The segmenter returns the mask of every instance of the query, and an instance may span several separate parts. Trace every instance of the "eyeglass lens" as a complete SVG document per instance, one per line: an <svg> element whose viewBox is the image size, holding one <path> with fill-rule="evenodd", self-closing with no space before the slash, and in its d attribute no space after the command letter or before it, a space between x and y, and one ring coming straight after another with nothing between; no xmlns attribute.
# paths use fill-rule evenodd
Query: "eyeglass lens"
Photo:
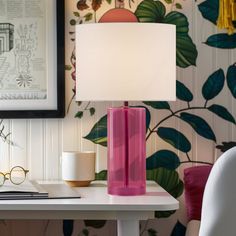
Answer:
<svg viewBox="0 0 236 236"><path fill-rule="evenodd" d="M3 173L0 172L0 186L2 186L3 185L5 181L5 177Z"/></svg>
<svg viewBox="0 0 236 236"><path fill-rule="evenodd" d="M10 179L12 183L17 185L23 183L26 177L26 173L24 169L22 167L18 166L14 167L13 167L10 172Z"/></svg>

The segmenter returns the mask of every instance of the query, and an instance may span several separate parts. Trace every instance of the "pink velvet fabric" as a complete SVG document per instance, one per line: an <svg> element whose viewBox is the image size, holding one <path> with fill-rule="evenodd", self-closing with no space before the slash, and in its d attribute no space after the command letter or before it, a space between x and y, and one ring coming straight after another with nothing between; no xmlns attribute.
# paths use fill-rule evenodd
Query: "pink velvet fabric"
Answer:
<svg viewBox="0 0 236 236"><path fill-rule="evenodd" d="M202 201L204 189L209 175L211 170L212 166L193 166L195 167L186 168L184 171L185 196L185 200L187 212L187 216L189 221L192 220L199 220L201 219L201 215Z"/></svg>

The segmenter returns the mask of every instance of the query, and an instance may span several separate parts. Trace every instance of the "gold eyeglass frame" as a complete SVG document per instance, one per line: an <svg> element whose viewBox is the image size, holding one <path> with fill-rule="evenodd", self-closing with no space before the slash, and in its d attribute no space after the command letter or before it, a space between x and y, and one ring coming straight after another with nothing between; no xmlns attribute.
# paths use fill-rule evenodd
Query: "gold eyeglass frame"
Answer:
<svg viewBox="0 0 236 236"><path fill-rule="evenodd" d="M10 180L12 184L19 185L23 183L25 181L27 173L30 171L25 169L21 166L15 166L11 168L10 172L4 174L3 172L0 172L0 176L1 175L4 177L2 185L0 182L0 187L3 186L6 180ZM21 182L17 183L16 184L13 180L12 182L11 175L12 171L16 168L18 168L22 169L23 172L24 170L24 175L25 175L23 180Z"/></svg>

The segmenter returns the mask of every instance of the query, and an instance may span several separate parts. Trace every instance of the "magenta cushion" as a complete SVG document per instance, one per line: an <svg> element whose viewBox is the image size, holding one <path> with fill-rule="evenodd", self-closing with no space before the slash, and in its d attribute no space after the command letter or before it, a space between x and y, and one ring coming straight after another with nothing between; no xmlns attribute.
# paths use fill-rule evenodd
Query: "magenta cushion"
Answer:
<svg viewBox="0 0 236 236"><path fill-rule="evenodd" d="M213 166L193 166L195 167L186 168L184 171L184 175L185 195L185 200L187 212L187 216L189 221L192 220L199 220L201 219L201 215L202 201L204 189L210 172L212 167Z"/></svg>

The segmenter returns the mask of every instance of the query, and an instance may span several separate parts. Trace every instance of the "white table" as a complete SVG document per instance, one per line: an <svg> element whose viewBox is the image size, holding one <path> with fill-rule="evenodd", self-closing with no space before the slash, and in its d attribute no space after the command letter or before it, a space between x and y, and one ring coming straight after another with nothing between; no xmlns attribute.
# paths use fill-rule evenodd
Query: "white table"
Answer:
<svg viewBox="0 0 236 236"><path fill-rule="evenodd" d="M81 199L60 199L38 200L4 200L0 201L0 219L95 219L118 220L118 236L135 236L139 235L139 220L145 220L154 218L154 212L158 211L175 210L179 208L179 202L170 195L162 188L153 182L147 182L147 194L140 196L112 196L107 194L106 182L102 181L95 181L89 187L77 188L76 189L81 195ZM48 184L50 182L44 182Z"/></svg>

